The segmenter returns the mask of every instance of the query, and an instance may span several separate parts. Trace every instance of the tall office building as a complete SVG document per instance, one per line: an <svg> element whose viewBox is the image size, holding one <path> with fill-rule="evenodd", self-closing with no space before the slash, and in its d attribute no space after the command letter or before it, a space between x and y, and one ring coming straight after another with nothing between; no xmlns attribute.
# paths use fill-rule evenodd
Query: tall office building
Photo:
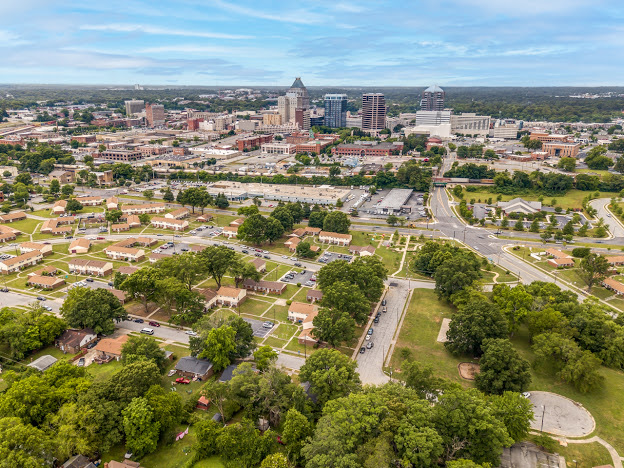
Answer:
<svg viewBox="0 0 624 468"><path fill-rule="evenodd" d="M324 116L324 124L329 127L332 128L346 127L347 99L347 94L326 94L324 98L325 115Z"/></svg>
<svg viewBox="0 0 624 468"><path fill-rule="evenodd" d="M282 118L282 123L294 123L304 130L309 130L310 126L310 101L307 89L304 85L299 77L297 77L288 91L285 96L278 97L278 111Z"/></svg>
<svg viewBox="0 0 624 468"><path fill-rule="evenodd" d="M143 112L145 105L143 100L129 100L125 102L126 117L131 117L136 114Z"/></svg>
<svg viewBox="0 0 624 468"><path fill-rule="evenodd" d="M145 106L146 114L146 119L148 123L148 126L154 128L154 127L163 126L165 123L165 113L163 105L155 104L151 104L147 103Z"/></svg>
<svg viewBox="0 0 624 468"><path fill-rule="evenodd" d="M428 88L423 92L421 102L421 110L430 111L440 111L444 110L445 92L441 88L435 85Z"/></svg>
<svg viewBox="0 0 624 468"><path fill-rule="evenodd" d="M385 102L385 96L381 93L367 93L362 95L362 130L370 132L379 132L385 128L386 107Z"/></svg>

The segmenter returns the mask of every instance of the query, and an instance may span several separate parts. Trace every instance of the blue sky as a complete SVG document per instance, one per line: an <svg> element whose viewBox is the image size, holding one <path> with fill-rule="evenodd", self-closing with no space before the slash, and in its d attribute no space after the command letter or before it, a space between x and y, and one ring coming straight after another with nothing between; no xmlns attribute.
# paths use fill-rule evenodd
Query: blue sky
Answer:
<svg viewBox="0 0 624 468"><path fill-rule="evenodd" d="M246 0L102 0L98 1L8 0L0 1L0 83L128 84L233 85L262 85L287 86L299 75L307 86L418 86L436 83L442 86L505 85L536 86L578 85L624 85L624 2L618 0L463 0L382 1L320 0L309 2Z"/></svg>

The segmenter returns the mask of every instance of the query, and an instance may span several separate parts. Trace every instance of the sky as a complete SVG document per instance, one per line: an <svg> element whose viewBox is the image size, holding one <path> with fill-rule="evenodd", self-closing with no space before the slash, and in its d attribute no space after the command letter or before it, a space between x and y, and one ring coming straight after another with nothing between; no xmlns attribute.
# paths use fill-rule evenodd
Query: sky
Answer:
<svg viewBox="0 0 624 468"><path fill-rule="evenodd" d="M455 0L385 1L317 0L310 2L247 0L103 0L99 1L47 0L0 0L0 83L24 83L183 85L207 86L256 85L287 86L299 75L307 86L418 86L436 84L443 86L579 86L624 85L624 1L618 0Z"/></svg>

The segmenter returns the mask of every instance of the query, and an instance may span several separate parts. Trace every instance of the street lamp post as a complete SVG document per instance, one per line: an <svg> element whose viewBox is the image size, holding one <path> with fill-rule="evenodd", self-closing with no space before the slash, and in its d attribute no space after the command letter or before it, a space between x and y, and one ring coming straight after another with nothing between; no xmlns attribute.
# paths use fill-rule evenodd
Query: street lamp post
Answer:
<svg viewBox="0 0 624 468"><path fill-rule="evenodd" d="M541 423L541 427L540 432L543 432L544 421L545 411L545 405L542 405L543 412L542 414Z"/></svg>

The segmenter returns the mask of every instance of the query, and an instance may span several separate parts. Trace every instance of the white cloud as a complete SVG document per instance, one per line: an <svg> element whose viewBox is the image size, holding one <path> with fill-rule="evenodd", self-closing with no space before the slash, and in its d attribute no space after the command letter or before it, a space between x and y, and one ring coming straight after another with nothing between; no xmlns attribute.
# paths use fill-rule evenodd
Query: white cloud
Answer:
<svg viewBox="0 0 624 468"><path fill-rule="evenodd" d="M79 26L81 30L100 31L123 32L139 32L147 34L162 35L209 38L222 39L249 39L254 38L251 36L230 34L213 32L195 31L183 30L139 24L132 24L113 23L109 24L87 24Z"/></svg>
<svg viewBox="0 0 624 468"><path fill-rule="evenodd" d="M318 14L308 11L298 10L290 13L282 12L275 14L269 13L267 9L259 8L250 8L219 0L214 0L212 6L234 13L255 18L275 21L299 24L304 24L319 23L328 19L327 16ZM258 5L262 5L261 1Z"/></svg>

